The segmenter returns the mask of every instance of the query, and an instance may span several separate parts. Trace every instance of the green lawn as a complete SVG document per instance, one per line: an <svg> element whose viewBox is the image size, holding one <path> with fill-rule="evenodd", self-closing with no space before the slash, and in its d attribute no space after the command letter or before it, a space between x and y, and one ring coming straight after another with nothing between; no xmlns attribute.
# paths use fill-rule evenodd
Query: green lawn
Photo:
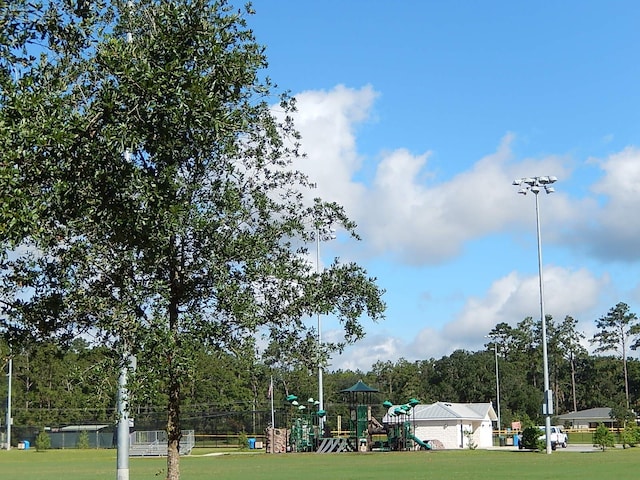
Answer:
<svg viewBox="0 0 640 480"><path fill-rule="evenodd" d="M585 453L558 451L549 456L542 453L518 451L494 450L379 453L363 454L291 454L271 455L256 453L207 456L196 453L181 460L182 480L202 480L206 479L227 480L317 480L338 479L343 480L390 479L415 480L428 478L442 480L471 478L475 480L505 479L515 480L560 478L564 480L610 478L626 479L637 478L640 461L640 448L627 449L615 449ZM62 477L66 480L113 480L116 475L116 452L112 450L53 450L42 452L13 450L8 452L0 451L0 477L4 480L48 480ZM142 459L136 458L130 460L130 480L157 480L165 477L165 460L161 458Z"/></svg>

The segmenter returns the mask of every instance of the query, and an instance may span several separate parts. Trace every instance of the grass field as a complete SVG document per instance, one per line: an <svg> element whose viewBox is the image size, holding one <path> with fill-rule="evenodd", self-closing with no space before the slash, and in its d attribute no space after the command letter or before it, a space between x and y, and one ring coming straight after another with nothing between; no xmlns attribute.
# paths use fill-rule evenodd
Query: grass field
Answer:
<svg viewBox="0 0 640 480"><path fill-rule="evenodd" d="M640 466L640 447L583 453L562 451L546 454L512 450L409 452L358 454L301 454L269 455L262 453L233 454L209 456L197 451L181 460L181 479L186 480L216 479L221 480L346 480L389 479L416 480L420 479L455 480L468 478L476 480L502 479L519 480L560 478L564 480L606 479L610 478L627 479L637 478ZM67 480L113 480L116 476L116 450L51 450L43 452L13 450L8 452L0 450L0 477L4 480L47 480L59 478ZM132 458L130 462L130 480L157 480L165 477L165 458Z"/></svg>

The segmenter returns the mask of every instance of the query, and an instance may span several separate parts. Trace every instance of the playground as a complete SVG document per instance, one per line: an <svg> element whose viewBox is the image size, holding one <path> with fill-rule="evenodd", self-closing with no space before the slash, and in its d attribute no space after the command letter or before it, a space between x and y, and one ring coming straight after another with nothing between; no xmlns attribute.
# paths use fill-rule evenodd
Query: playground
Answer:
<svg viewBox="0 0 640 480"><path fill-rule="evenodd" d="M359 381L351 387L340 392L346 396L350 414L345 435L334 436L324 423L326 411L317 409L319 402L310 397L305 403L295 395L288 395L286 399L290 413L286 428L267 428L265 435L266 453L297 453L308 452L325 453L429 450L442 448L442 444L436 440L418 438L415 434L415 423L412 411L420 402L412 397L406 404L398 405L386 401L382 404L388 411L381 422L371 415L372 396L379 391Z"/></svg>

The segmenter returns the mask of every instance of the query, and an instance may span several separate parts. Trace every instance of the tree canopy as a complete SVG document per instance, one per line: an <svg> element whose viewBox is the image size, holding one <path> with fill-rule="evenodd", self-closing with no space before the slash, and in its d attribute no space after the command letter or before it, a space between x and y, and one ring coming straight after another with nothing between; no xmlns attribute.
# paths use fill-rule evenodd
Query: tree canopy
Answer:
<svg viewBox="0 0 640 480"><path fill-rule="evenodd" d="M304 160L290 114L296 103L286 94L279 94L263 72L267 65L264 47L258 44L246 23L252 9L238 10L223 0L158 0L36 3L18 0L0 14L4 33L0 38L0 192L6 200L1 211L3 329L11 344L48 338L68 343L82 333L116 348L120 356L136 354L145 379L163 379L167 395L169 452L167 478L179 478L178 459L182 389L190 374L199 347L233 353L253 347L257 333L284 350L313 343L318 333L304 320L315 313L333 314L343 323L345 343L363 336L362 316L381 319L384 309L379 287L358 264L335 261L320 274L306 258L306 247L327 223L339 226L345 234L357 239L355 227L338 204L311 197L313 184L296 168ZM318 347L311 355L321 359ZM323 345L327 351L340 345Z"/></svg>

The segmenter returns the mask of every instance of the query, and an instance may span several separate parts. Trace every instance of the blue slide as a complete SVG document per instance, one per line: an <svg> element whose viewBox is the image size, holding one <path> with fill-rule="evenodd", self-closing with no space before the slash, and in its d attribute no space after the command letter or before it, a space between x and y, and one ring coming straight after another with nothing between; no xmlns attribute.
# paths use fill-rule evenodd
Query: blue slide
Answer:
<svg viewBox="0 0 640 480"><path fill-rule="evenodd" d="M417 443L417 444L426 449L429 450L432 448L430 444L426 443L415 436L411 434L410 438Z"/></svg>

